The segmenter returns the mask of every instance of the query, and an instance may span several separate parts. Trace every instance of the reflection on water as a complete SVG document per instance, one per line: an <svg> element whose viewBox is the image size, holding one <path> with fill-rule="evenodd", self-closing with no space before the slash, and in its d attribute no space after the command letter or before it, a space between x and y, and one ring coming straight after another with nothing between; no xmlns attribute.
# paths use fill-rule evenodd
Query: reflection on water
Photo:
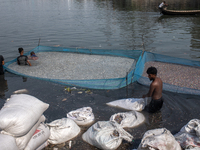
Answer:
<svg viewBox="0 0 200 150"><path fill-rule="evenodd" d="M25 82L27 81L27 77L22 77L24 83Z"/></svg>
<svg viewBox="0 0 200 150"><path fill-rule="evenodd" d="M5 62L14 59L17 55L16 51L18 47L23 47L28 51L34 48L38 45L40 38L40 45L70 47L82 47L96 49L143 49L145 50L168 55L195 60L200 60L200 53L199 36L200 26L199 28L200 17L193 17L189 16L185 17L162 17L157 8L161 1L159 0L150 1L142 0L123 0L89 1L71 0L67 1L63 0L57 1L44 1L36 0L33 2L32 0L22 1L13 0L13 1L2 0L0 14L0 25L2 29L0 32L0 39L2 42L2 46L0 49L1 54L5 56ZM172 9L200 9L200 4L199 0L182 0L168 0L169 8ZM16 8L21 8L20 11Z"/></svg>

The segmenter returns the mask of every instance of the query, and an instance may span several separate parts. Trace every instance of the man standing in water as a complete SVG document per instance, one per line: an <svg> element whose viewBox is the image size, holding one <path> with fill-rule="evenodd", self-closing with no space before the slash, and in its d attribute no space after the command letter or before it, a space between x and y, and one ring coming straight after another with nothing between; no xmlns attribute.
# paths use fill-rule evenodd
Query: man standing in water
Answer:
<svg viewBox="0 0 200 150"><path fill-rule="evenodd" d="M18 50L20 54L21 55L17 57L17 61L18 65L27 65L31 66L31 64L28 60L28 57L26 55L22 55L24 54L24 52L23 48L18 48Z"/></svg>
<svg viewBox="0 0 200 150"><path fill-rule="evenodd" d="M3 75L4 73L3 68L4 62L4 58L1 54L0 56L0 75Z"/></svg>
<svg viewBox="0 0 200 150"><path fill-rule="evenodd" d="M149 80L153 82L150 84L150 88L148 93L144 95L143 94L143 98L147 97L151 97L151 101L148 107L149 110L148 111L152 113L159 111L162 107L163 103L162 92L163 87L163 83L161 79L158 77L157 76L157 69L154 67L149 67L146 72L148 75Z"/></svg>

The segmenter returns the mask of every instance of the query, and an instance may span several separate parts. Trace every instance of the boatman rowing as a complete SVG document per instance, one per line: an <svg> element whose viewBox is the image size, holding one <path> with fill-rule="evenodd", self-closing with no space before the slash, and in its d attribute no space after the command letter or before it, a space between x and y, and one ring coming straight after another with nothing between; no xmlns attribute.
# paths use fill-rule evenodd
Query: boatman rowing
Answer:
<svg viewBox="0 0 200 150"><path fill-rule="evenodd" d="M162 80L158 77L157 76L157 69L154 67L149 67L146 72L148 75L149 80L153 82L150 84L150 88L148 93L144 95L143 94L143 98L147 97L151 97L151 101L149 105L145 108L151 113L157 112L158 111L162 108L163 102L162 94L163 84Z"/></svg>
<svg viewBox="0 0 200 150"><path fill-rule="evenodd" d="M159 6L159 8L160 10L166 6L167 6L169 5L165 3L167 2L163 1Z"/></svg>

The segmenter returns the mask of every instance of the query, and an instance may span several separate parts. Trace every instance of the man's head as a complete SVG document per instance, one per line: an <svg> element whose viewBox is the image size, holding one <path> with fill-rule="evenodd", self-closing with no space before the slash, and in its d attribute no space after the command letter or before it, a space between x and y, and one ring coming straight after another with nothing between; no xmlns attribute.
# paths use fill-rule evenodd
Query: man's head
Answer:
<svg viewBox="0 0 200 150"><path fill-rule="evenodd" d="M31 56L36 54L32 51L30 54L31 54Z"/></svg>
<svg viewBox="0 0 200 150"><path fill-rule="evenodd" d="M24 51L23 48L18 48L18 50L20 54Z"/></svg>
<svg viewBox="0 0 200 150"><path fill-rule="evenodd" d="M151 67L148 68L146 72L147 73L150 80L154 80L157 74L157 69L156 68L151 66Z"/></svg>

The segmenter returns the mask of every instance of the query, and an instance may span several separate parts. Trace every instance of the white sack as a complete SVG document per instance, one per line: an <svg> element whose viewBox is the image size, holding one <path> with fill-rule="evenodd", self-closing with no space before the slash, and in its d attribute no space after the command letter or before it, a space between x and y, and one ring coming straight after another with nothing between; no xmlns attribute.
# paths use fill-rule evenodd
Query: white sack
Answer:
<svg viewBox="0 0 200 150"><path fill-rule="evenodd" d="M144 122L145 118L144 115L136 111L132 111L128 112L118 113L111 116L110 121L113 121L119 124L124 128L127 127L131 128L137 126L143 122Z"/></svg>
<svg viewBox="0 0 200 150"><path fill-rule="evenodd" d="M59 144L67 141L77 136L80 132L80 128L72 119L66 118L61 118L63 119L59 119L52 122L46 125L48 125L50 129L50 136L48 140L49 143L54 144Z"/></svg>
<svg viewBox="0 0 200 150"><path fill-rule="evenodd" d="M38 121L29 132L25 135L21 137L16 138L16 142L18 147L20 150L24 150L24 149L30 140L33 135L40 124L40 123L45 121L45 119L46 119L44 115L42 115Z"/></svg>
<svg viewBox="0 0 200 150"><path fill-rule="evenodd" d="M186 149L186 148L190 149L195 148L200 149L200 120L198 119L193 119L189 121L186 125L181 128L180 132L174 135L175 139L179 142L182 148Z"/></svg>
<svg viewBox="0 0 200 150"><path fill-rule="evenodd" d="M194 147L194 148L183 149L186 150L200 150L198 147Z"/></svg>
<svg viewBox="0 0 200 150"><path fill-rule="evenodd" d="M41 145L47 141L50 135L50 131L47 125L43 123L41 123L38 128L37 128L35 132L28 143L24 150L34 150L41 146Z"/></svg>
<svg viewBox="0 0 200 150"><path fill-rule="evenodd" d="M20 137L28 133L29 131L39 119L43 113L49 106L49 104L47 104L32 96L25 94L14 94L16 95L11 95L11 97L4 105L0 111L0 129L3 130L5 135L7 131L7 134L12 135L16 137Z"/></svg>
<svg viewBox="0 0 200 150"><path fill-rule="evenodd" d="M179 144L175 139L171 132L164 128L159 128L161 129L156 129L150 130L145 133L139 146L137 150L181 150L181 148Z"/></svg>
<svg viewBox="0 0 200 150"><path fill-rule="evenodd" d="M86 125L91 124L94 120L94 115L92 111L92 108L90 107L85 107L69 112L68 114L67 112L67 117L73 120L79 125Z"/></svg>
<svg viewBox="0 0 200 150"><path fill-rule="evenodd" d="M128 110L142 111L145 107L145 106L149 104L151 99L150 97L145 97L147 98L130 98L117 100L107 103L106 104L110 106L122 108Z"/></svg>
<svg viewBox="0 0 200 150"><path fill-rule="evenodd" d="M9 135L0 134L0 149L3 150L19 150L16 144L15 138Z"/></svg>
<svg viewBox="0 0 200 150"><path fill-rule="evenodd" d="M47 145L48 147L48 141L46 141L46 142L39 146L36 150L44 150L42 149L46 147Z"/></svg>
<svg viewBox="0 0 200 150"><path fill-rule="evenodd" d="M118 124L114 122L108 121L98 121L98 122L91 126L82 136L83 140L91 145L95 146L101 149L108 150L113 150L117 149L120 145L123 139L129 142L131 142L133 137L127 132Z"/></svg>

